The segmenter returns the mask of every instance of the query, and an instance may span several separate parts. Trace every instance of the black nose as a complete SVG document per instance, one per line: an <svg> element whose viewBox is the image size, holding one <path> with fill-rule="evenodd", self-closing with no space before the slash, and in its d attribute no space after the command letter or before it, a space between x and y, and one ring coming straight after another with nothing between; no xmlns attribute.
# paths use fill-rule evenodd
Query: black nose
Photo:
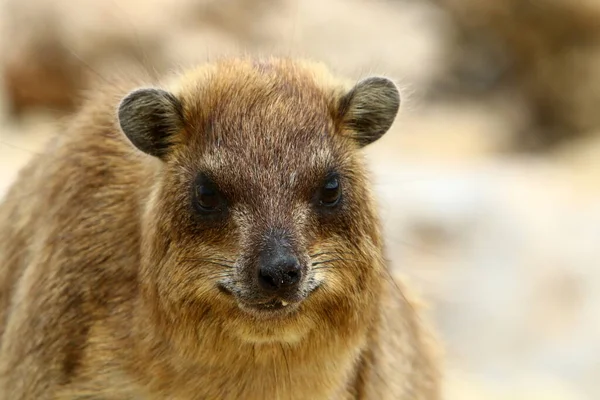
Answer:
<svg viewBox="0 0 600 400"><path fill-rule="evenodd" d="M296 259L291 258L281 260L277 263L271 263L261 266L259 273L259 282L262 288L268 291L278 291L290 288L298 284L301 277L301 269L299 264Z"/></svg>
<svg viewBox="0 0 600 400"><path fill-rule="evenodd" d="M260 258L260 264L258 274L258 281L260 286L263 290L275 293L291 290L298 286L302 276L302 269L298 259L294 256L289 248L277 242L274 242L263 251Z"/></svg>

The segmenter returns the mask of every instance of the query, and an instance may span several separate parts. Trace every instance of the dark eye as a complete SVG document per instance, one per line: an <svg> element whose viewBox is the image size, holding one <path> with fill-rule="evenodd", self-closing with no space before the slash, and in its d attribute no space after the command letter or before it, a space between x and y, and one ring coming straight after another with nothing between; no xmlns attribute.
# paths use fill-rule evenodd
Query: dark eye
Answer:
<svg viewBox="0 0 600 400"><path fill-rule="evenodd" d="M224 202L222 197L216 188L214 184L204 177L202 175L196 182L194 193L194 205L201 213L212 213L221 211L224 205Z"/></svg>
<svg viewBox="0 0 600 400"><path fill-rule="evenodd" d="M329 207L335 206L338 203L341 196L341 190L340 183L338 177L334 175L327 178L319 193L319 201L321 205Z"/></svg>

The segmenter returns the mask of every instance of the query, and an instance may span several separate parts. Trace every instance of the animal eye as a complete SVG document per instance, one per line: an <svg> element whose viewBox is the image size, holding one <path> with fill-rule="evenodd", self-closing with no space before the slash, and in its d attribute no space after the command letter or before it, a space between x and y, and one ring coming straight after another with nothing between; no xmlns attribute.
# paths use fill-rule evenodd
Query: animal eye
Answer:
<svg viewBox="0 0 600 400"><path fill-rule="evenodd" d="M212 213L221 211L224 204L223 198L213 184L204 177L200 177L196 184L194 194L194 205L201 213Z"/></svg>
<svg viewBox="0 0 600 400"><path fill-rule="evenodd" d="M337 176L329 176L326 180L320 191L319 198L320 204L324 206L330 207L334 206L338 203L341 196L341 189L339 180Z"/></svg>

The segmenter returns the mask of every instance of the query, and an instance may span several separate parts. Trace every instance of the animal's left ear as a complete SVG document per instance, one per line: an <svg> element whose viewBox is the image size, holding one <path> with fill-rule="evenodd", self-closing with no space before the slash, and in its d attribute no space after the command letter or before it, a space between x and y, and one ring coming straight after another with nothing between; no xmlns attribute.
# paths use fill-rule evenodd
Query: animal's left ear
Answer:
<svg viewBox="0 0 600 400"><path fill-rule="evenodd" d="M345 128L350 130L353 138L361 147L367 146L380 138L389 130L397 115L400 105L400 93L395 83L386 77L369 77L360 81L346 94L341 99L339 105L340 117Z"/></svg>

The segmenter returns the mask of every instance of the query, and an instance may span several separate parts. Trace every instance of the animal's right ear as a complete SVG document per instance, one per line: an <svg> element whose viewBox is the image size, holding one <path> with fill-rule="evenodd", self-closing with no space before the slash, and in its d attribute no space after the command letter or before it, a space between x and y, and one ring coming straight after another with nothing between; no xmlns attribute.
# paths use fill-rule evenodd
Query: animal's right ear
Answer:
<svg viewBox="0 0 600 400"><path fill-rule="evenodd" d="M122 99L118 107L118 121L123 132L135 147L147 154L163 159L167 154L176 136L183 126L183 112L181 103L174 95L164 90L153 88L141 88L131 92Z"/></svg>

